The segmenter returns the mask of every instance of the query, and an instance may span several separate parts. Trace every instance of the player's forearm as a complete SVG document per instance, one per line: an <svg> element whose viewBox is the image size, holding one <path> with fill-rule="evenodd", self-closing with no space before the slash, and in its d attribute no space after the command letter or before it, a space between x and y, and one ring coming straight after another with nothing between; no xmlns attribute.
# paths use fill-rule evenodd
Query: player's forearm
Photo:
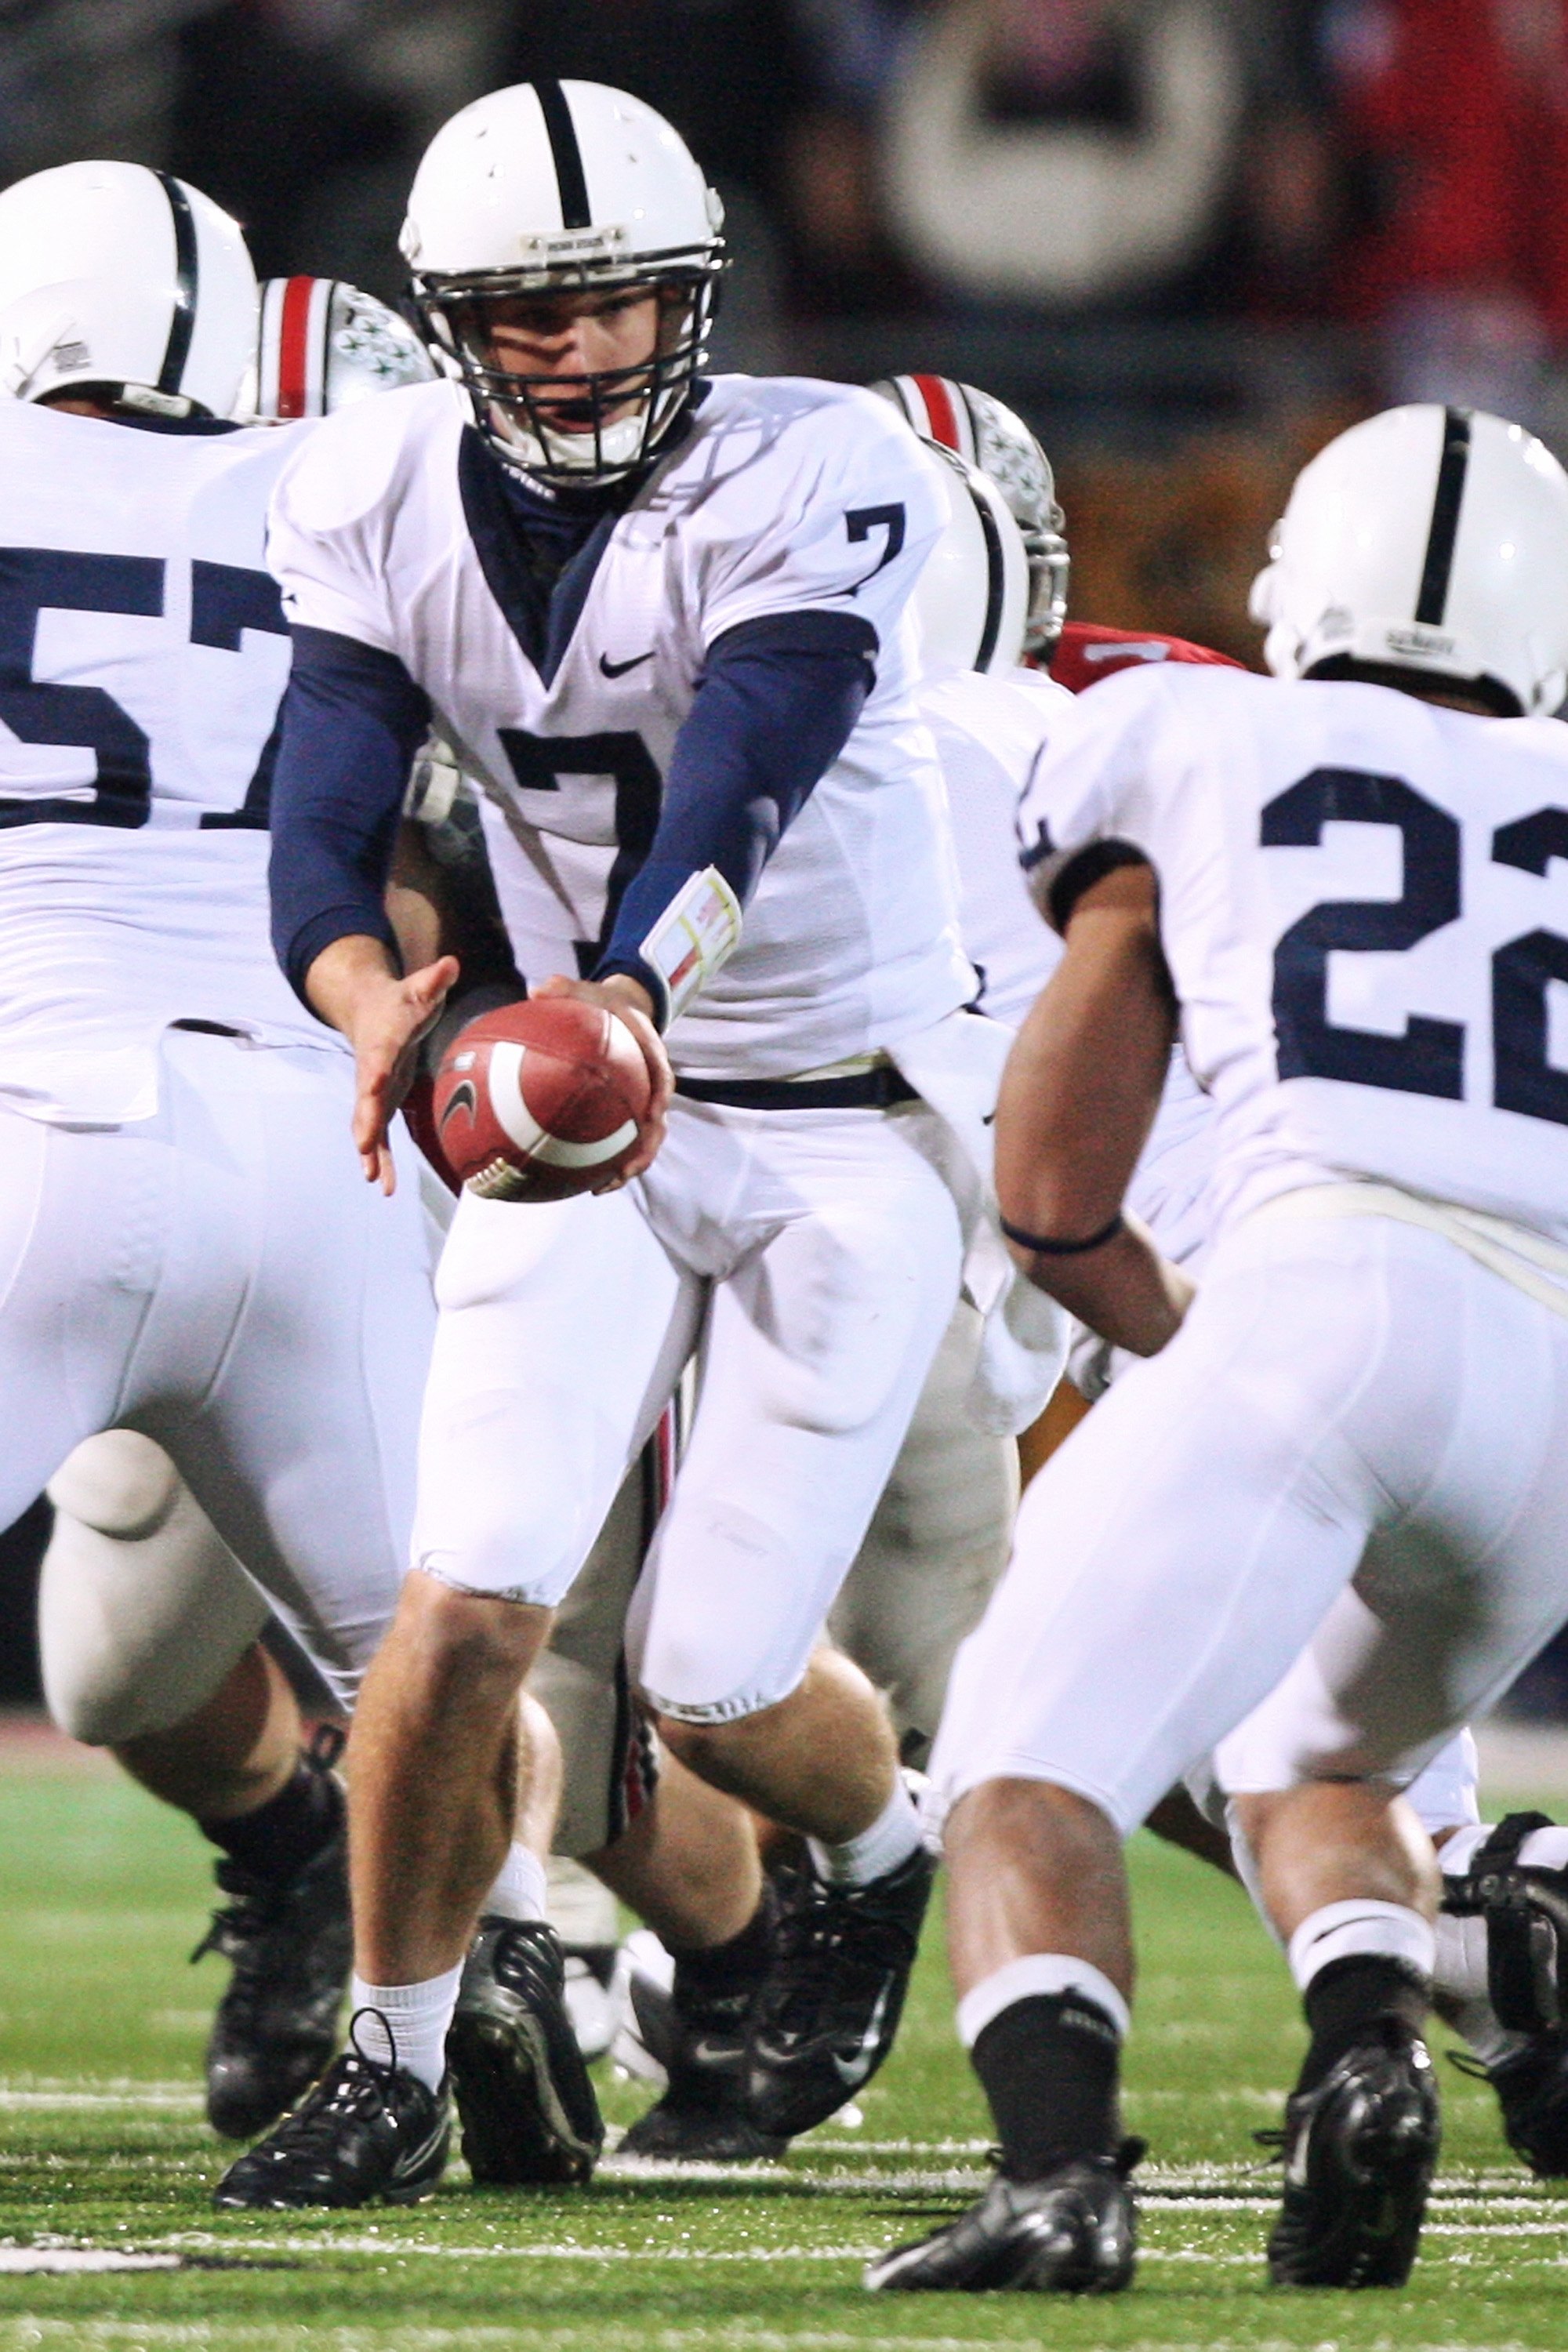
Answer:
<svg viewBox="0 0 1568 2352"><path fill-rule="evenodd" d="M410 764L427 721L427 704L395 658L324 632L299 628L294 634L294 660L280 717L279 747L272 790L270 883L274 950L293 987L313 1006L306 977L335 940L363 936L395 946L384 899Z"/></svg>
<svg viewBox="0 0 1568 2352"><path fill-rule="evenodd" d="M713 867L743 908L769 857L852 732L875 680L876 634L864 623L836 614L804 612L739 625L717 642L669 764L659 820L645 860L626 891L596 977L616 971L652 980L643 951L647 937L692 876Z"/></svg>
<svg viewBox="0 0 1568 2352"><path fill-rule="evenodd" d="M1153 884L1146 869L1125 869L1103 877L1071 915L1063 961L1022 1025L1004 1075L996 1119L996 1177L1005 1217L1030 1232L1078 1240L1097 1232L1117 1213L1154 1119L1168 1067L1173 1017L1153 916Z"/></svg>
<svg viewBox="0 0 1568 2352"><path fill-rule="evenodd" d="M1191 1291L1139 1227L1117 1227L1123 1197L1157 1110L1169 1058L1174 1020L1156 928L1153 877L1143 867L1110 873L1085 893L1069 919L1064 961L1023 1025L1005 1074L996 1120L997 1193L1016 1257L1034 1280L1109 1339L1140 1353L1154 1352L1172 1335Z"/></svg>

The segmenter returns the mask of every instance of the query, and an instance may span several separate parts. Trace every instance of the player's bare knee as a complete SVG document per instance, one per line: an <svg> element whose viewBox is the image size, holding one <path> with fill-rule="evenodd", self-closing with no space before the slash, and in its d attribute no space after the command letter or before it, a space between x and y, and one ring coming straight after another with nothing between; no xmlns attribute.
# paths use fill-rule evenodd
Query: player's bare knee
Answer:
<svg viewBox="0 0 1568 2352"><path fill-rule="evenodd" d="M396 1631L399 1646L429 1681L472 1689L487 1685L511 1695L520 1685L549 1636L553 1612L530 1603L452 1586L429 1570L418 1570L406 1579L398 1605Z"/></svg>
<svg viewBox="0 0 1568 2352"><path fill-rule="evenodd" d="M1086 1864L1111 1840L1120 1842L1113 1824L1097 1804L1049 1781L1016 1779L988 1780L965 1794L954 1806L945 1824L944 1845L949 1863L955 1864L994 1852L1023 1861L1037 1850L1059 1857L1079 1854Z"/></svg>

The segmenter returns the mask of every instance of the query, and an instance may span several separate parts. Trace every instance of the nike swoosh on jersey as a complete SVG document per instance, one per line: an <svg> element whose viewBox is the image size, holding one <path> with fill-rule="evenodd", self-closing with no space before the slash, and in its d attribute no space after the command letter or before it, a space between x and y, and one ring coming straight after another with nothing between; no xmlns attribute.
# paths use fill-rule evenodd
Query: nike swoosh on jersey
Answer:
<svg viewBox="0 0 1568 2352"><path fill-rule="evenodd" d="M854 2055L849 2059L841 2058L836 2051L833 2054L833 2066L846 2087L853 2089L865 2081L874 2063L881 2023L894 1980L890 1974L880 1990L867 2027Z"/></svg>
<svg viewBox="0 0 1568 2352"><path fill-rule="evenodd" d="M616 678L651 660L657 648L623 662L615 662L603 653L599 656L599 666L602 675L608 678Z"/></svg>

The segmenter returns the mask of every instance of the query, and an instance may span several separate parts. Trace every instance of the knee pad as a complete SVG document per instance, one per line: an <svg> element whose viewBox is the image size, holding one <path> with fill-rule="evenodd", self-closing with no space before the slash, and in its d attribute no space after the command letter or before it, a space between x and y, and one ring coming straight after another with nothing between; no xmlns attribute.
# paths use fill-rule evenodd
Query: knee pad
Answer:
<svg viewBox="0 0 1568 2352"><path fill-rule="evenodd" d="M153 1440L131 1430L110 1430L79 1444L49 1483L47 1492L57 1511L106 1536L132 1541L151 1537L167 1520L182 1490L178 1475L169 1456Z"/></svg>
<svg viewBox="0 0 1568 2352"><path fill-rule="evenodd" d="M68 1735L89 1745L113 1746L178 1724L205 1703L264 1626L268 1607L177 1480L173 1505L151 1535L135 1540L110 1535L65 1512L58 1515L39 1581L38 1622L42 1679L51 1717Z"/></svg>

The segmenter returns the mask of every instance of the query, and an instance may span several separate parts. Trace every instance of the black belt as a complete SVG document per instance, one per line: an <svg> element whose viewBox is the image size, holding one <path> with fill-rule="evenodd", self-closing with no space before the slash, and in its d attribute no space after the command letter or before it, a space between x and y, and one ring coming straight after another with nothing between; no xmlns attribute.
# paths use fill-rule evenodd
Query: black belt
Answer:
<svg viewBox="0 0 1568 2352"><path fill-rule="evenodd" d="M728 1081L678 1077L674 1086L677 1095L700 1102L750 1110L814 1110L866 1108L885 1109L920 1098L917 1091L894 1066L879 1065L868 1070L833 1077L793 1081L763 1079Z"/></svg>

